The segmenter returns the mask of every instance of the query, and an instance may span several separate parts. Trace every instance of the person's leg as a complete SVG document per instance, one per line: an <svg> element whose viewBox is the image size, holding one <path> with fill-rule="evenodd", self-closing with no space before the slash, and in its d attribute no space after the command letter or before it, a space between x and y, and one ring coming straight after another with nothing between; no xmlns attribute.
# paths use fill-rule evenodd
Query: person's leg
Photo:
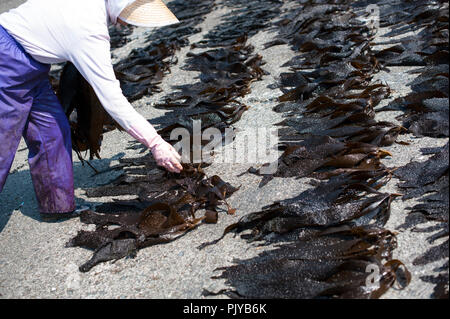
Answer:
<svg viewBox="0 0 450 319"><path fill-rule="evenodd" d="M15 155L33 100L31 92L35 85L37 80L44 70L44 65L31 62L24 52L15 42L9 34L0 26L0 192L2 191L14 159Z"/></svg>
<svg viewBox="0 0 450 319"><path fill-rule="evenodd" d="M16 150L17 150L32 102L32 99L11 94L2 88L0 88L0 192L2 191L15 156Z"/></svg>
<svg viewBox="0 0 450 319"><path fill-rule="evenodd" d="M73 175L71 137L70 126L62 108L48 81L43 81L36 90L34 100L24 132L24 137L29 150L29 162L32 179L39 206L40 212L48 214L53 213L67 213L75 210Z"/></svg>

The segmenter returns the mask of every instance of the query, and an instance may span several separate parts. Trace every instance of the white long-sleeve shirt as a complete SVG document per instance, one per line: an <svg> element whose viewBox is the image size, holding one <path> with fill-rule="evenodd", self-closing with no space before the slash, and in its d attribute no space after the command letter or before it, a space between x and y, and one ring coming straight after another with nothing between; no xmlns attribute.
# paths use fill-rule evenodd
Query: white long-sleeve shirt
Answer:
<svg viewBox="0 0 450 319"><path fill-rule="evenodd" d="M72 62L93 88L105 110L130 134L148 147L160 138L155 129L132 106L123 95L119 82L115 76L111 59L108 26L108 22L115 22L122 9L134 0L28 0L25 4L0 15L0 25L24 47L25 51L38 61L45 64L59 63L68 61Z"/></svg>

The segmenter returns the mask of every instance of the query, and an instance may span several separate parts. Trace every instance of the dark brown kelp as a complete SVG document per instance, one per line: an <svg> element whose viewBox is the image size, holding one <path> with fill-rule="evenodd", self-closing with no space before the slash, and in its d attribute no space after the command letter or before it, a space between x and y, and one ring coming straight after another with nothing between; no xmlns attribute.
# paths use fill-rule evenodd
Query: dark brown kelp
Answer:
<svg viewBox="0 0 450 319"><path fill-rule="evenodd" d="M185 69L200 71L200 81L192 84L176 87L178 91L167 96L165 103L155 105L159 108L171 109L177 115L177 123L163 129L159 132L164 136L177 127L183 127L191 131L192 120L201 120L202 129L213 127L224 129L239 120L248 107L237 100L250 92L250 84L254 81L260 80L265 73L261 67L263 63L261 56L253 54L254 47L246 44L246 37L242 37L235 40L233 44L195 54L189 53Z"/></svg>
<svg viewBox="0 0 450 319"><path fill-rule="evenodd" d="M449 86L449 69L448 65L449 53L449 8L448 1L420 1L418 2L401 2L400 7L402 12L410 15L403 20L393 19L389 12L382 12L381 19L385 24L394 29L395 36L420 29L415 36L402 36L401 40L391 41L392 46L376 53L377 58L387 65L409 66L413 65L424 67L410 72L420 74L411 84L412 92L405 96L395 100L384 110L402 110L406 112L398 118L408 130L416 136L449 137L449 98L448 94Z"/></svg>
<svg viewBox="0 0 450 319"><path fill-rule="evenodd" d="M69 120L72 134L72 146L81 161L83 161L82 152L90 150L90 160L94 157L100 158L99 154L104 133L109 130L115 129L118 125L105 111L89 83L85 80L72 63L69 62L65 64L61 74L57 94L65 113Z"/></svg>
<svg viewBox="0 0 450 319"><path fill-rule="evenodd" d="M232 10L221 19L224 21L215 27L205 36L205 40L200 41L192 45L194 47L215 47L229 45L235 41L235 39L245 36L247 37L252 36L262 29L266 29L271 26L270 21L280 13L280 8L284 1L277 0L254 0L250 1L238 0L225 0L220 3Z"/></svg>
<svg viewBox="0 0 450 319"><path fill-rule="evenodd" d="M178 1L171 1L169 6L181 22L180 24L168 26L159 29L149 37L150 44L146 47L132 50L128 57L115 64L116 74L121 83L122 90L124 94L131 102L156 92L160 92L159 85L164 75L170 72L170 66L176 63L175 54L180 48L189 44L188 37L201 31L198 26L212 9L214 1L212 0L192 1Z"/></svg>
<svg viewBox="0 0 450 319"><path fill-rule="evenodd" d="M436 137L449 137L449 124L448 120L449 116L449 102L448 95L440 91L426 91L424 92L412 93L405 97L396 99L389 107L399 106L400 110L404 110L406 114L396 117L403 122L403 126L416 136L419 137L425 136ZM448 83L448 76L447 78L447 85Z"/></svg>
<svg viewBox="0 0 450 319"><path fill-rule="evenodd" d="M96 212L90 211L82 213L81 221L86 224L96 224L95 231L80 231L66 246L71 247L78 246L94 250L92 258L80 267L80 271L86 272L99 263L134 255L138 249L175 240L204 222L209 223L217 222L218 206L225 203L228 207L228 213L234 214L234 210L226 204L226 199L234 193L237 189L224 181L218 176L207 177L200 166L196 167L185 164L182 173L178 174L169 173L157 168L156 164L147 157L136 159L130 159L123 163L127 167L124 174L108 185L88 190L87 195L92 197L113 196L128 194L139 196L135 200L119 201L108 203L96 208ZM196 212L201 209L205 211L204 216L197 217ZM136 164L141 173L136 170Z"/></svg>
<svg viewBox="0 0 450 319"><path fill-rule="evenodd" d="M402 13L402 17L386 10L381 10L381 23L393 29L388 35L402 36L386 44L393 45L376 53L377 57L387 65L410 66L422 66L409 72L418 75L410 84L412 92L391 102L384 110L400 110L405 113L397 117L408 131L416 136L449 137L449 66L448 62L449 52L449 1L400 1L397 7ZM449 154L448 143L445 147L436 149L424 149L423 154L435 154L426 161L421 163L414 161L398 169L393 173L403 182L398 186L404 194L403 199L415 198L419 203L410 208L410 213L401 228L412 228L412 231L432 233L428 239L430 244L441 241L413 261L414 265L422 265L441 260L445 261L443 266L434 269L435 274L421 277L422 280L436 284L434 298L448 298L448 258L449 232L448 228L449 212L449 185L448 178ZM423 228L416 226L425 221L436 221L436 225ZM405 34L411 31L415 32L413 36Z"/></svg>
<svg viewBox="0 0 450 319"><path fill-rule="evenodd" d="M260 238L272 232L282 234L301 227L330 227L343 224L364 225L372 221L382 227L389 218L389 210L390 204L395 195L380 192L376 189L383 185L389 177L389 173L385 170L369 172L355 172L347 174L341 174L332 178L328 181L317 184L314 188L305 191L298 196L291 199L275 203L266 208L262 211L244 216L233 228L239 231L250 228L254 231L254 235Z"/></svg>
<svg viewBox="0 0 450 319"><path fill-rule="evenodd" d="M285 93L279 99L282 103L276 107L274 111L286 113L286 119L280 123L280 139L286 142L281 146L286 150L279 161L278 170L273 176L286 177L301 177L312 176L324 178L340 173L357 170L371 170L383 168L380 159L391 154L378 147L388 146L394 143L398 135L406 129L392 123L376 121L374 108L384 99L390 95L390 88L385 84L371 81L374 74L379 71L380 66L371 49L370 29L356 19L356 15L347 4L331 5L312 4L306 4L288 14L282 21L280 40L269 44L291 43L300 54L288 63L294 71L281 74L280 82L281 88ZM265 185L272 176L268 175L261 185Z"/></svg>
<svg viewBox="0 0 450 319"><path fill-rule="evenodd" d="M373 226L350 228L342 227L326 232L318 233L306 240L300 238L291 244L286 244L277 249L263 253L252 259L239 262L237 265L225 268L223 274L215 278L225 278L228 284L235 288L219 292L237 298L366 298L377 298L385 292L396 282L398 268L403 267L406 283L410 281L410 275L400 261L391 259L391 254L396 246L396 240L394 235L388 231ZM370 270L379 272L373 279L369 276ZM205 295L215 294L205 291Z"/></svg>
<svg viewBox="0 0 450 319"><path fill-rule="evenodd" d="M380 23L382 27L388 27L392 30L386 34L385 37L397 37L397 39L382 43L391 46L376 52L376 56L384 65L409 66L422 66L432 64L436 65L441 64L448 64L449 49L448 44L448 23L449 21L448 2L443 0L424 0L422 1L397 1L395 11L392 5L384 1L379 2L380 14ZM410 34L414 31L414 35Z"/></svg>
<svg viewBox="0 0 450 319"><path fill-rule="evenodd" d="M437 299L449 299L449 275L448 271L445 273L443 273L433 277L434 276L424 276L420 278L423 280L435 284L434 292L433 293L433 297ZM448 270L448 266L447 264L447 268Z"/></svg>
<svg viewBox="0 0 450 319"><path fill-rule="evenodd" d="M290 43L300 54L288 63L292 71L281 75L280 84L284 92L275 111L286 113L286 118L281 124L280 135L284 152L278 162L278 172L263 179L261 187L272 177L316 177L326 181L313 183L314 187L291 199L275 203L258 212L246 215L236 224L229 226L224 233L237 232L249 240L262 240L268 243L282 243L278 249L266 252L250 260L240 260L236 266L224 268L222 275L233 288L219 292L235 297L246 298L378 298L396 282L399 268L403 268L407 285L410 279L409 273L400 261L392 259L391 252L396 247L394 234L382 228L389 218L391 201L400 194L382 193L379 189L391 178L391 171L380 162L382 158L392 154L379 148L391 145L405 128L386 122L375 121L375 106L390 95L390 89L384 84L371 81L381 67L371 48L371 29L359 20L353 2L343 0L337 4L309 1L291 10L279 21L280 37L266 46ZM374 279L371 275L371 268L380 275ZM253 173L262 174L259 170L251 169Z"/></svg>
<svg viewBox="0 0 450 319"><path fill-rule="evenodd" d="M412 162L396 170L394 174L404 182L398 185L405 194L402 198L406 199L415 198L419 200L419 203L410 208L410 215L405 224L400 227L402 228L415 226L414 231L419 232L437 232L428 238L429 243L433 243L439 240L443 241L415 259L413 264L422 265L444 259L447 262L441 267L434 270L439 274L433 276L429 276L421 279L437 284L436 289L441 291L437 297L442 297L444 286L446 285L447 295L448 298L448 269L449 247L449 156L449 143L444 148L432 150L423 150L428 153L436 153L426 161L421 163L417 162ZM415 225L431 220L439 223L435 226L424 228L419 228ZM418 214L426 219L417 219Z"/></svg>
<svg viewBox="0 0 450 319"><path fill-rule="evenodd" d="M278 168L276 173L265 177L261 183L261 187L274 177L314 177L323 179L340 174L350 172L365 172L383 169L384 165L381 163L381 159L392 154L370 144L358 142L341 142L328 136L314 136L296 145L288 145L278 162ZM249 170L255 172L259 174L259 171Z"/></svg>
<svg viewBox="0 0 450 319"><path fill-rule="evenodd" d="M334 22L329 22L326 15L316 21L315 28L321 30L322 23L327 25L323 36L316 33L309 24L305 24L305 30L296 31L304 36L309 45L299 45L297 36L290 36L304 58L300 61L308 61L308 68L314 68L314 71L300 71L305 67L303 63L292 68L300 70L281 75L280 84L286 93L280 97L281 104L274 109L279 112L288 112L284 121L278 124L283 127L280 131L280 137L285 143L281 146L286 150L279 160L278 170L273 176L286 177L315 177L326 178L338 173L359 170L368 171L383 168L380 159L391 154L379 148L393 144L398 136L405 128L386 122L379 122L374 119L375 113L374 109L381 100L389 96L390 90L385 84L369 82L374 74L380 68L371 51L369 44L370 39L361 35L370 32L367 28L350 19L355 15L346 12L344 7L331 6L330 8L322 8L323 12L332 15L341 15L349 23L345 28L341 26L341 20L336 18ZM314 65L311 56L324 57L330 53L343 51L348 52L331 60L317 59ZM303 15L308 22L311 17L303 10L299 16L291 15L296 18L289 23L297 25ZM341 33L332 46L330 37L334 29L339 29ZM327 38L329 46L320 45L322 37ZM260 185L264 185L273 177L268 175ZM317 36L311 39L308 32L312 32ZM348 31L345 35L343 29Z"/></svg>
<svg viewBox="0 0 450 319"><path fill-rule="evenodd" d="M448 187L449 154L449 143L441 149L433 150L436 154L424 162L412 162L395 170L394 174L404 182L398 186L407 193L402 198L407 199L416 197L420 197L425 194L431 192L438 192L446 193L442 188ZM440 216L443 218L445 212L443 209L436 217L437 220L442 219L437 217ZM448 219L448 210L447 213L447 221ZM446 200L448 201L448 196Z"/></svg>
<svg viewBox="0 0 450 319"><path fill-rule="evenodd" d="M69 242L67 246L81 246L95 250L92 259L80 267L80 271L88 271L98 263L134 255L136 250L152 245L167 242L178 238L201 223L216 223L218 216L217 206L225 204L230 215L236 212L228 204L225 199L237 190L217 176L207 178L201 169L202 165L195 167L185 164L182 174L171 174L158 169L148 155L141 158L122 160L117 168L124 168L124 174L106 185L87 190L87 195L93 197L135 195L136 199L105 204L97 208L95 212L86 212L81 217L82 222L96 224L96 231L81 231L74 239ZM261 68L262 56L252 54L254 48L246 44L247 37L241 36L219 49L210 50L196 55L190 54L186 68L202 72L201 82L184 87L167 98L166 103L157 107L189 110L173 124L159 131L162 136L167 137L171 130L177 127L191 128L193 119L202 119L202 129L213 126L222 129L239 120L246 107L236 99L250 92L249 86L252 82L261 78L264 72ZM170 65L169 57L173 56L178 47L185 44L190 31L188 21L188 26L163 30L162 40L153 42L148 48L132 52L131 56L115 67L125 93L133 100L148 93L149 85L158 81ZM182 14L193 23L199 23L198 18L202 11L196 12L191 8ZM205 209L204 217L196 218L195 212L200 209ZM187 32L181 36L176 31ZM205 6L198 2L197 7Z"/></svg>
<svg viewBox="0 0 450 319"><path fill-rule="evenodd" d="M156 92L160 92L159 86L165 74L170 71L171 59L178 48L175 44L162 43L155 46L148 47L144 49L133 50L126 60L122 60L114 66L117 78L119 79L123 93L130 102L140 99L145 95L150 95Z"/></svg>
<svg viewBox="0 0 450 319"><path fill-rule="evenodd" d="M114 49L122 47L128 43L129 42L130 42L129 36L133 33L134 27L130 25L125 26L110 26L109 28L110 42L111 49Z"/></svg>

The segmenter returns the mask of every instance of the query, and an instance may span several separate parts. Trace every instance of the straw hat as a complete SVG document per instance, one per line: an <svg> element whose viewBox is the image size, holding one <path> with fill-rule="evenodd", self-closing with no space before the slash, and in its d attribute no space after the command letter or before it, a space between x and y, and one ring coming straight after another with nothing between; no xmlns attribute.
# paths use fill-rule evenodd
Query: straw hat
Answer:
<svg viewBox="0 0 450 319"><path fill-rule="evenodd" d="M119 18L125 22L133 25L145 27L160 27L172 24L179 23L179 21L176 17L167 7L161 0L136 0L124 8L119 15Z"/></svg>

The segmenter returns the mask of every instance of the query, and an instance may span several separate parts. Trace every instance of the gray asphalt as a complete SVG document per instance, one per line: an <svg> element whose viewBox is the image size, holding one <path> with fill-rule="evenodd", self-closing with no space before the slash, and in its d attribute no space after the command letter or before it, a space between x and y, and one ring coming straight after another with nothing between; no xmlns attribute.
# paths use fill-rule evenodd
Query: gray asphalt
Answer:
<svg viewBox="0 0 450 319"><path fill-rule="evenodd" d="M220 237L225 227L237 221L240 216L258 210L274 201L291 197L308 188L307 179L274 179L265 188L257 188L261 178L253 175L237 176L248 169L251 164L213 164L208 170L209 174L218 173L227 181L243 187L230 200L230 204L237 209L237 216L220 215L218 224L202 226L176 241L165 245L155 246L139 251L136 258L101 264L86 274L78 273L78 267L91 256L91 252L80 248L64 248L65 243L83 227L76 219L58 223L44 223L40 221L36 209L37 205L30 178L27 162L27 151L22 140L5 188L0 197L0 298L201 298L202 289L217 291L225 287L223 281L210 279L217 274L216 268L232 265L235 258L243 259L252 257L261 252L261 248L249 244L238 237L230 235L220 242L201 251L197 249L200 244ZM278 90L268 90L267 86L274 83L280 73L287 70L280 67L295 54L286 46L278 46L263 50L263 44L274 38L274 33L262 31L249 39L267 63L263 68L270 72L263 80L252 84L252 92L242 100L251 107L235 127L242 130L250 126L270 127L281 120L281 115L270 110L278 103L274 99L282 93ZM408 230L398 232L398 247L393 256L404 262L413 275L412 283L404 290L391 289L383 298L430 298L433 286L420 280L420 276L431 274L434 268L444 263L438 262L422 266L413 266L412 261L430 247L426 239L431 234L415 233ZM181 70L188 48L184 48L177 53L179 61L162 83L163 93L141 99L132 104L148 119L156 119L166 113L151 107L176 85L194 82L196 73ZM95 160L91 163L100 170L116 164L119 158L139 156L139 151L130 147L134 145L134 140L126 134L115 131L105 135L102 151L102 160ZM403 140L410 142L409 146L397 145L387 148L395 155L384 162L390 167L403 165L413 160L424 161L427 157L421 155L420 148L444 145L449 139L415 138L411 136L402 136ZM120 173L115 171L91 178L92 170L87 166L82 166L73 154L77 202L81 204L96 202L83 194L86 188L107 182ZM408 84L412 77L407 72L410 68L391 68L391 73L382 72L377 76L394 88L393 98L407 94L410 90ZM406 209L414 204L413 200L407 201L395 200L392 205L392 213L387 228L395 231L405 221ZM114 51L117 60L126 56L132 48L142 46L144 36L152 32L137 28L132 36L134 40L122 48ZM190 38L191 43L200 40L204 34L218 23L226 10L222 8L212 11L201 26L203 32ZM395 112L387 112L376 115L381 118L395 122ZM7 0L0 5L0 12L20 2ZM386 187L386 191L398 192L394 178ZM243 138L238 134L237 139Z"/></svg>
<svg viewBox="0 0 450 319"><path fill-rule="evenodd" d="M3 12L5 12L11 9L16 7L25 2L26 1L20 0L2 0L2 2L0 2L0 13Z"/></svg>

